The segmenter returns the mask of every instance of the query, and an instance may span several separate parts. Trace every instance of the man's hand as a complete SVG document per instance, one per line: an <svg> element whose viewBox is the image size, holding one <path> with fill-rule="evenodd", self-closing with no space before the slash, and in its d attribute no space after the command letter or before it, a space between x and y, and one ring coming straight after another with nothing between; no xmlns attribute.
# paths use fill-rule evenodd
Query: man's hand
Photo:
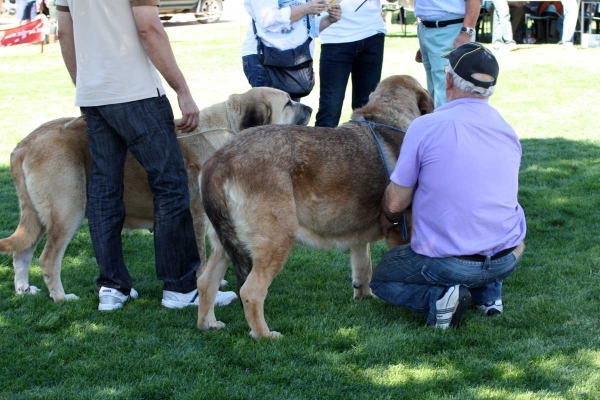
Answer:
<svg viewBox="0 0 600 400"><path fill-rule="evenodd" d="M328 17L331 23L334 23L339 21L342 17L342 10L340 6L336 5L331 7L328 10L329 17Z"/></svg>
<svg viewBox="0 0 600 400"><path fill-rule="evenodd" d="M417 63L421 63L423 62L421 50L419 48L416 53L415 60Z"/></svg>
<svg viewBox="0 0 600 400"><path fill-rule="evenodd" d="M387 218L383 212L381 212L379 218L379 223L382 230L384 236L387 238L389 237L389 233L390 229L391 229L397 225L397 224L393 223L387 219Z"/></svg>
<svg viewBox="0 0 600 400"><path fill-rule="evenodd" d="M199 110L195 102L189 92L180 96L178 93L178 101L179 107L182 113L182 117L176 124L176 128L180 130L185 133L191 132L195 130L199 123Z"/></svg>
<svg viewBox="0 0 600 400"><path fill-rule="evenodd" d="M320 14L321 12L325 12L328 6L328 1L326 0L310 0L312 1L307 1L303 6L303 11L304 11L306 15L313 14Z"/></svg>
<svg viewBox="0 0 600 400"><path fill-rule="evenodd" d="M454 44L454 48L457 48L464 44L471 42L471 37L468 35L462 32L455 38L455 39L453 43Z"/></svg>

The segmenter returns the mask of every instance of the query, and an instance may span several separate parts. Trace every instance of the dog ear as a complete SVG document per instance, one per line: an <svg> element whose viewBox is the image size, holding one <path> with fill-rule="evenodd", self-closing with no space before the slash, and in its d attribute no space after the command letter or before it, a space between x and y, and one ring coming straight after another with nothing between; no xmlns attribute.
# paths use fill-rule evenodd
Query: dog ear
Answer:
<svg viewBox="0 0 600 400"><path fill-rule="evenodd" d="M245 111L241 123L240 130L242 130L257 126L266 125L271 124L271 117L272 111L270 103L265 103L262 102L258 103L254 103L248 106Z"/></svg>
<svg viewBox="0 0 600 400"><path fill-rule="evenodd" d="M427 90L423 89L418 93L418 99L417 99L419 111L420 111L421 115L432 113L434 108L433 100L430 94Z"/></svg>

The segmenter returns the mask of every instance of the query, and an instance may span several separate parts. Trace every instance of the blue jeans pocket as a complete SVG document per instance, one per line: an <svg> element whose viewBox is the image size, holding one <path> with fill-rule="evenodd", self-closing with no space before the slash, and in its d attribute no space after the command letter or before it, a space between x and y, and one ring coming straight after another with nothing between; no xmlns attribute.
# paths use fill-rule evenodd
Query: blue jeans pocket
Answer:
<svg viewBox="0 0 600 400"><path fill-rule="evenodd" d="M477 286L482 285L485 279L485 274L481 267L482 263L478 262L463 260L459 260L451 258L443 259L432 259L426 264L422 270L422 275L429 283L437 285L450 286L461 284L468 286Z"/></svg>

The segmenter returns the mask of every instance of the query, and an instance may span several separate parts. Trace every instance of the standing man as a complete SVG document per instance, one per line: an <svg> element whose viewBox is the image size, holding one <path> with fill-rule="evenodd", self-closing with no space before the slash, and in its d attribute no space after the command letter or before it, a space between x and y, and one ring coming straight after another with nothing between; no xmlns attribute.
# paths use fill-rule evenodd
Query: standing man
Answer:
<svg viewBox="0 0 600 400"><path fill-rule="evenodd" d="M92 242L99 267L99 311L109 311L121 308L127 300L138 296L123 260L121 234L125 216L123 197L124 163L128 149L145 169L154 195L154 239L157 277L164 281L162 305L169 308L178 308L197 304L196 271L200 264L190 211L186 172L175 132L172 109L166 96L158 71L176 92L182 116L176 127L184 132L192 132L199 124L199 112L184 78L175 61L169 41L158 15L159 0L57 0L62 55L69 73L76 86L76 105L80 107L87 120L88 144L91 159L87 211Z"/></svg>
<svg viewBox="0 0 600 400"><path fill-rule="evenodd" d="M566 48L573 48L574 35L576 28L578 17L579 12L580 0L561 0L561 4L563 5L564 18L561 41L563 46Z"/></svg>
<svg viewBox="0 0 600 400"><path fill-rule="evenodd" d="M376 296L388 302L425 315L429 323L441 328L458 327L463 313L472 302L486 315L503 313L502 283L515 269L522 255L526 230L524 213L517 200L521 147L516 133L488 102L494 90L499 71L495 56L479 43L469 43L459 47L446 56L449 61L445 84L448 103L412 122L406 134L398 160L385 193L380 220L384 233L401 219L402 213L412 202L413 230L411 244L396 247L388 252L374 271L371 286Z"/></svg>
<svg viewBox="0 0 600 400"><path fill-rule="evenodd" d="M492 0L494 10L492 20L492 46L497 51L513 51L517 49L516 43L513 37L513 27L511 23L510 7L507 0Z"/></svg>
<svg viewBox="0 0 600 400"><path fill-rule="evenodd" d="M417 52L415 60L424 64L427 78L427 87L434 100L434 107L436 108L446 103L445 84L445 74L444 69L447 64L447 60L443 59L443 55L456 48L475 39L475 30L481 7L481 0L415 0L415 15L419 19L418 34L420 48Z"/></svg>
<svg viewBox="0 0 600 400"><path fill-rule="evenodd" d="M333 24L321 33L321 50L319 66L320 86L319 108L316 117L315 126L330 127L336 127L339 123L347 86L350 76L352 77L352 110L359 108L367 104L370 94L376 89L381 77L386 29L385 24L381 16L381 0L368 1L362 5L363 0L344 0L341 4L343 18L337 23Z"/></svg>

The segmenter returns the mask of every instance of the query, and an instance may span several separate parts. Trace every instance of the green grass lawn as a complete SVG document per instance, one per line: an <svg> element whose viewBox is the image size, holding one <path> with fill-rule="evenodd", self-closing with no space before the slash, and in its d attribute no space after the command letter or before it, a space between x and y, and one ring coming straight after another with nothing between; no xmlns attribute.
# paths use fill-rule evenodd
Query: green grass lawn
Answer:
<svg viewBox="0 0 600 400"><path fill-rule="evenodd" d="M468 311L459 331L440 331L424 325L423 317L376 300L353 301L348 252L295 249L286 266L272 284L264 309L270 328L286 335L279 341L252 341L240 303L216 309L217 318L228 324L227 329L209 333L196 330L197 309L169 310L160 307L161 286L154 273L152 235L141 231L123 233L126 261L141 297L115 313L98 313L94 279L98 272L86 224L77 232L65 255L61 276L67 292L77 294L82 299L55 305L49 298L37 260L44 242L38 247L29 282L43 290L37 297L14 294L12 256L0 255L0 399L521 399L600 399L600 195L600 67L600 49L579 49L569 52L556 45L521 45L518 51L499 56L501 70L497 91L490 101L518 131L523 147L519 198L528 219L527 250L517 270L504 284L505 314L489 319ZM48 45L41 55L39 45L0 49L0 237L10 236L19 221L19 207L9 171L9 154L18 142L41 123L54 118L77 115L73 89L61 59L59 45ZM249 88L242 71L237 27L216 24L171 26L167 27L179 63L201 108ZM411 74L425 84L423 66L413 62L418 43L411 25L407 38L393 25L386 41L383 75ZM372 247L374 265L381 259L386 247L380 242ZM304 102L318 109L318 87ZM352 110L347 100L342 120L347 120ZM235 281L231 270L226 279ZM176 104L172 90L168 96Z"/></svg>

